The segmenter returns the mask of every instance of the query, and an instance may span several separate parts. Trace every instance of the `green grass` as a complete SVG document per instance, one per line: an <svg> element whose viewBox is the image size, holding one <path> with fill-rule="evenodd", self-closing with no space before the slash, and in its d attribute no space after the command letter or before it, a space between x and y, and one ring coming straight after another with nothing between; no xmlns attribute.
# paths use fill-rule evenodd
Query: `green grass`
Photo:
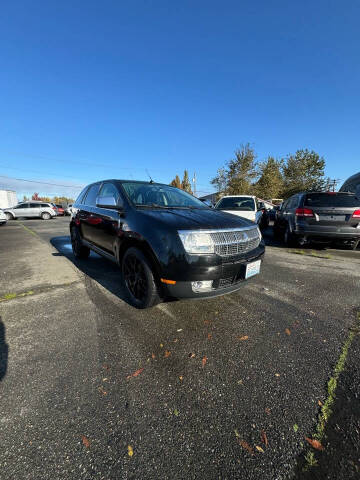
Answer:
<svg viewBox="0 0 360 480"><path fill-rule="evenodd" d="M294 249L290 249L292 250L288 250L288 253L291 253L299 255L311 256L313 257L320 258L331 259L332 258L330 254L326 253L320 253L316 251L312 250Z"/></svg>
<svg viewBox="0 0 360 480"><path fill-rule="evenodd" d="M332 409L336 396L336 391L338 382L340 375L344 370L350 347L355 335L359 333L360 313L358 313L356 325L351 328L348 336L342 348L340 356L335 366L333 373L328 382L327 387L327 397L321 408L316 428L316 431L312 438L321 442L324 438L326 426L332 414ZM317 465L317 462L314 451L310 450L305 455L306 466L305 469L307 470Z"/></svg>
<svg viewBox="0 0 360 480"><path fill-rule="evenodd" d="M8 293L6 294L2 297L0 297L0 302L7 301L11 300L15 298L28 296L34 294L34 291L30 291L32 290L18 294L16 293Z"/></svg>

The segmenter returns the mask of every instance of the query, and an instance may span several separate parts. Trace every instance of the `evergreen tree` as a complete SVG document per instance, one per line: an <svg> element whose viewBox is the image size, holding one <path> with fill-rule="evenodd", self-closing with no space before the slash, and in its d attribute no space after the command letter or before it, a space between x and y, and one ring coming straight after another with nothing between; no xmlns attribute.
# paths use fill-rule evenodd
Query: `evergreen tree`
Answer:
<svg viewBox="0 0 360 480"><path fill-rule="evenodd" d="M188 171L186 170L185 169L183 179L181 184L181 188L185 191L191 194L192 194L191 184L189 178Z"/></svg>

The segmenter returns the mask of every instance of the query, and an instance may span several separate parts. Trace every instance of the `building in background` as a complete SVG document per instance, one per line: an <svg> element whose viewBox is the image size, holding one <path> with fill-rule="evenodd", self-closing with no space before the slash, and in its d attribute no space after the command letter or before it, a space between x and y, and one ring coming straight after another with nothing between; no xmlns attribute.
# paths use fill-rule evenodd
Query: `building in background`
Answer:
<svg viewBox="0 0 360 480"><path fill-rule="evenodd" d="M4 190L0 189L0 207L1 209L10 208L14 206L18 203L16 192L12 190Z"/></svg>

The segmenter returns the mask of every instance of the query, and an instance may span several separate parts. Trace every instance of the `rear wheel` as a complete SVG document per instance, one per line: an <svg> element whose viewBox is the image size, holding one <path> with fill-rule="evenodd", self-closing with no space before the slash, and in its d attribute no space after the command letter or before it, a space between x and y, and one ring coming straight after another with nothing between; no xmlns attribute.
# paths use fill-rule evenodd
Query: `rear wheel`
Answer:
<svg viewBox="0 0 360 480"><path fill-rule="evenodd" d="M144 254L138 248L130 247L125 253L122 262L122 273L125 287L130 304L137 308L142 309L150 307L160 302L160 298L152 269Z"/></svg>
<svg viewBox="0 0 360 480"><path fill-rule="evenodd" d="M41 214L41 218L44 220L49 220L51 217L50 213L46 212L44 212Z"/></svg>
<svg viewBox="0 0 360 480"><path fill-rule="evenodd" d="M7 220L13 220L14 218L12 214L8 212L6 212L5 215Z"/></svg>
<svg viewBox="0 0 360 480"><path fill-rule="evenodd" d="M90 253L90 249L82 244L82 242L81 237L77 228L72 226L71 231L71 241L73 253L76 258L80 259L84 259L88 258Z"/></svg>

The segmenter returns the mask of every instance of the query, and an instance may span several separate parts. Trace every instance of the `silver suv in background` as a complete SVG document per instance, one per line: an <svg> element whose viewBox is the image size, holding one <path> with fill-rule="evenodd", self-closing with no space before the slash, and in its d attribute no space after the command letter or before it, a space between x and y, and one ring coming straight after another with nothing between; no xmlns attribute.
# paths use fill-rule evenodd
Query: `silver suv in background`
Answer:
<svg viewBox="0 0 360 480"><path fill-rule="evenodd" d="M22 217L29 218L42 218L43 220L47 220L52 218L56 216L56 211L50 203L39 201L33 201L29 202L23 202L11 208L3 209L7 219L10 220Z"/></svg>

